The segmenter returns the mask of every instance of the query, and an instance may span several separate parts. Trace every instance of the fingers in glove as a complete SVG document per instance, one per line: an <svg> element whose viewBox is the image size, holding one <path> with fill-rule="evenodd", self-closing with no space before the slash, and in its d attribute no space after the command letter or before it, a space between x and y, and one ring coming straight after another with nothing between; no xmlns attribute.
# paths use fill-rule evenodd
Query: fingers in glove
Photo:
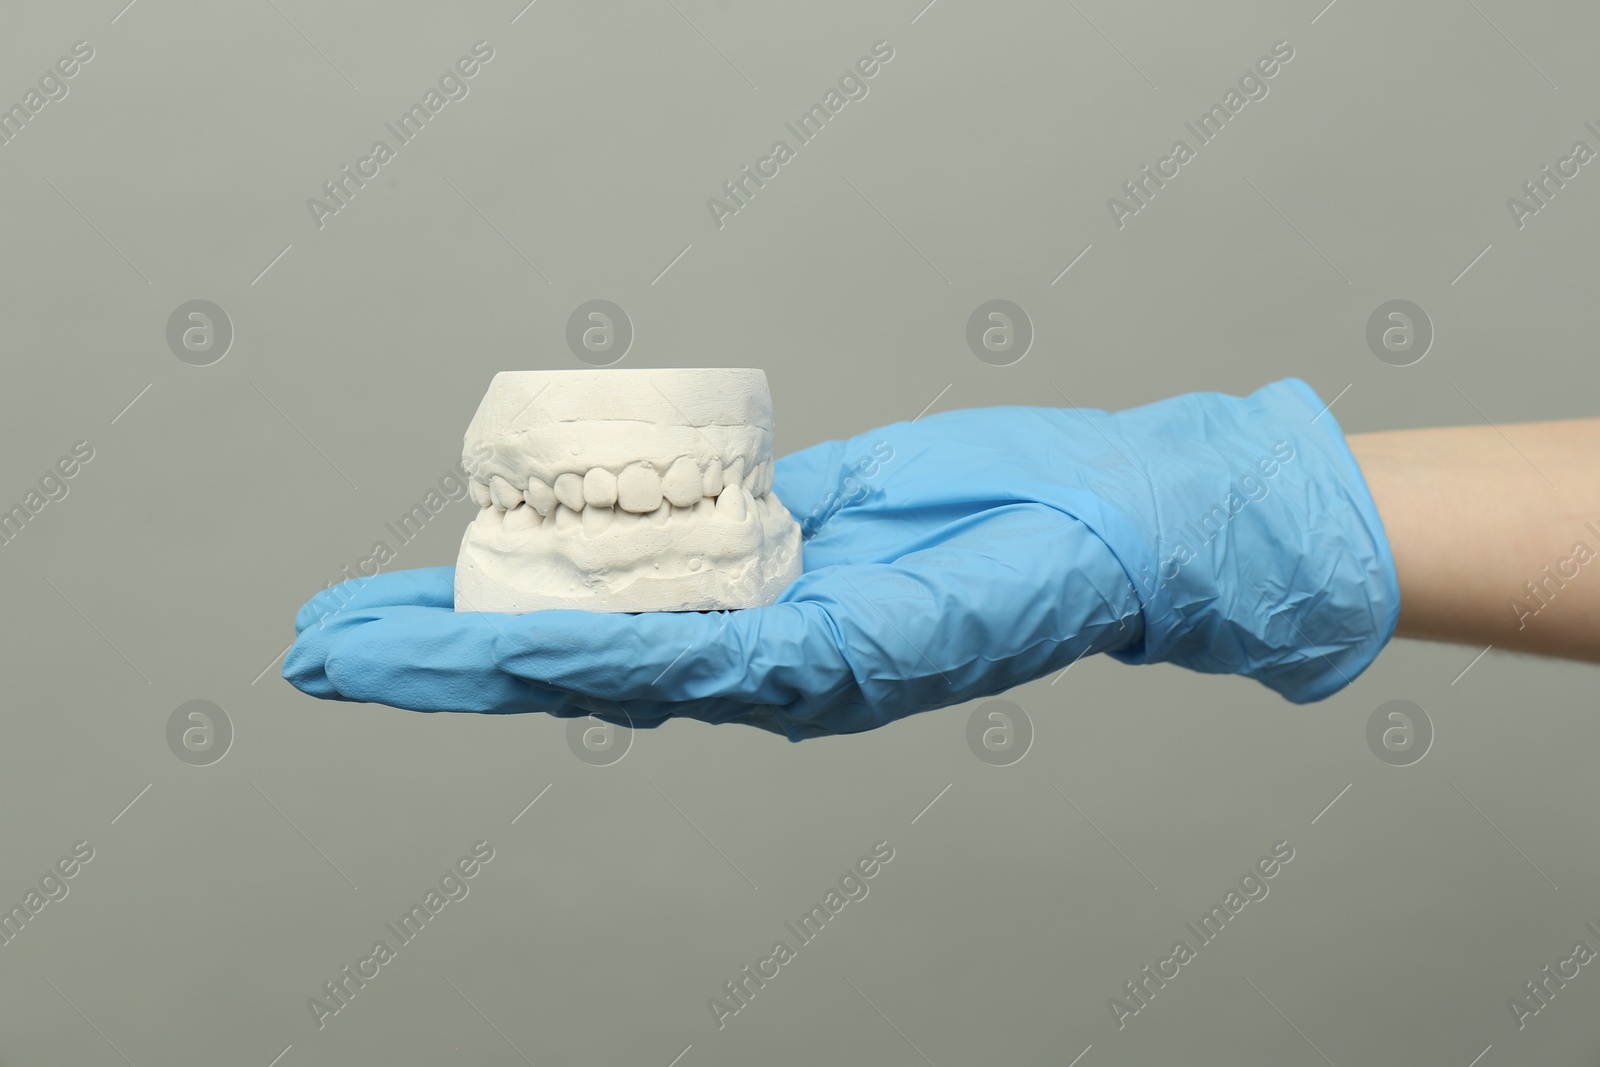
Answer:
<svg viewBox="0 0 1600 1067"><path fill-rule="evenodd" d="M305 603L296 615L296 634L303 632L307 627L348 611L368 608L407 605L441 608L453 608L454 567L436 567L392 572L368 578L362 577L340 583L318 593Z"/></svg>

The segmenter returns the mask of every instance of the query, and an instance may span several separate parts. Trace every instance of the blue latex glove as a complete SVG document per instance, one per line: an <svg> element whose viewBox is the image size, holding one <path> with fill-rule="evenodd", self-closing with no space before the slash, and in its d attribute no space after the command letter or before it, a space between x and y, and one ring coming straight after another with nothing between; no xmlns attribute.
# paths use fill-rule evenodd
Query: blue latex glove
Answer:
<svg viewBox="0 0 1600 1067"><path fill-rule="evenodd" d="M647 727L678 716L759 726L795 739L867 730L914 713L1000 692L1102 651L1128 663L1169 662L1203 672L1247 674L1297 703L1322 699L1351 682L1385 647L1399 616L1399 592L1393 561L1374 503L1336 422L1307 384L1289 378L1242 398L1212 393L1185 395L1127 411L1010 407L954 411L812 447L777 461L775 490L803 526L805 572L773 606L732 612L617 614L556 610L520 615L453 612L451 567L402 572L336 585L302 607L283 676L309 694L427 711L548 712Z"/></svg>

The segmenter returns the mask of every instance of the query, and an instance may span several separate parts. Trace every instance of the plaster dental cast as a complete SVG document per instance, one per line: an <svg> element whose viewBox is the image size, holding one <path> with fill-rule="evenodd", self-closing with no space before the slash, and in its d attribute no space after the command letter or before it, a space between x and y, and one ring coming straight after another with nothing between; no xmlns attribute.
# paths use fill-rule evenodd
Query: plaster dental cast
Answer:
<svg viewBox="0 0 1600 1067"><path fill-rule="evenodd" d="M766 492L764 433L689 445L683 431L729 423L768 430L760 394L683 381L695 401L656 381L678 412L637 417L637 434L584 428L577 396L503 417L496 390L524 387L514 380L493 386L472 432L505 438L503 462L475 492L499 513L468 530L460 566L394 572L320 593L301 609L283 676L310 695L424 711L583 713L641 728L679 717L748 724L797 740L873 729L913 714L1002 692L1092 654L1253 678L1295 704L1321 700L1352 684L1395 635L1600 662L1600 581L1593 568L1547 564L1591 556L1600 544L1600 419L1344 435L1326 403L1303 381L1285 378L1245 396L1195 392L1119 412L1016 406L950 411L811 446L776 460ZM688 543L644 532L716 520L732 463L741 456L739 504L769 498L759 536L696 543L728 582L684 585ZM705 482L713 454L724 464L718 504L677 504L666 487L677 459L690 456ZM646 462L661 479L662 499L687 515L622 507L622 473ZM611 499L606 477L587 495L596 466L616 477L617 504L586 533L585 513ZM528 500L535 496L522 541L496 539ZM801 521L799 572L784 562L792 534L778 509ZM644 610L626 606L635 593L655 607L700 607L709 599L738 610ZM505 609L492 616L457 599L461 588ZM624 372L606 371L618 397L636 395ZM653 502L655 482L641 477L633 505ZM679 467L674 490L688 501L688 471ZM571 478L584 463L582 514ZM662 575L629 592L623 578Z"/></svg>
<svg viewBox="0 0 1600 1067"><path fill-rule="evenodd" d="M519 613L551 607L620 612L743 608L769 604L801 573L800 528L772 490L772 402L764 373L758 370L683 370L514 372L497 374L465 436L466 453L491 456L470 485L481 510L464 535L455 575L455 610Z"/></svg>

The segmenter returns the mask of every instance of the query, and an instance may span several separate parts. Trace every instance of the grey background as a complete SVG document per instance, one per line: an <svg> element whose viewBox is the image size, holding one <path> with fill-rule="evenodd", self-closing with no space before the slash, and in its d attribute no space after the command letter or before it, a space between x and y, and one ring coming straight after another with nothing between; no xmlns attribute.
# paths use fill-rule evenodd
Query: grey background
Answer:
<svg viewBox="0 0 1600 1067"><path fill-rule="evenodd" d="M1402 641L1343 694L1297 709L1254 683L1090 660L1009 693L1036 731L1023 761L997 769L967 749L968 707L926 714L872 734L792 745L757 731L684 722L638 735L622 763L592 768L568 750L564 722L538 717L429 716L302 697L278 677L294 611L438 482L493 371L580 366L562 341L569 312L593 297L623 305L638 333L623 366L764 366L772 382L781 452L939 409L1022 402L1121 408L1196 389L1243 392L1291 374L1315 385L1347 431L1593 415L1593 235L1600 207L1590 166L1519 232L1504 203L1600 118L1599 12L1578 2L1109 4L614 2L348 3L74 0L7 7L0 19L0 99L10 103L79 38L97 55L0 155L0 302L6 345L0 497L9 508L80 438L96 456L0 555L7 606L0 899L13 903L78 839L96 856L0 955L0 1064L681 1063L1319 1063L1595 1063L1600 979L1587 969L1519 1033L1506 1001L1600 922L1593 668ZM879 839L897 853L858 901L720 1033L705 1004ZM470 889L319 1032L305 1004L479 838L497 850ZM719 232L704 203L881 38L896 54L855 102ZM1228 930L1119 1033L1107 1003L1279 839L1297 856ZM1296 50L1269 90L1120 231L1105 204L1281 38ZM496 57L348 207L318 230L304 204L480 38ZM1396 369L1366 349L1367 315L1396 297L1422 305L1438 334L1427 359ZM994 368L966 349L967 314L995 297L1023 306L1037 334L1027 359ZM191 298L219 303L237 334L220 363L194 368L166 348L167 316ZM1397 769L1367 749L1367 717L1394 698L1424 707L1437 733L1425 760ZM193 698L224 707L237 734L221 762L194 768L167 749L167 717ZM399 553L397 567L450 563L472 504L456 503Z"/></svg>

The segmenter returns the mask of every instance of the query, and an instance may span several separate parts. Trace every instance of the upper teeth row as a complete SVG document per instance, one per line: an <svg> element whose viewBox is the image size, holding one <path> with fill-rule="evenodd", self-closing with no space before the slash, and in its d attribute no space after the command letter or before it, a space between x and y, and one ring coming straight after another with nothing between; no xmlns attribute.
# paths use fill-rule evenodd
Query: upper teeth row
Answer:
<svg viewBox="0 0 1600 1067"><path fill-rule="evenodd" d="M494 506L508 511L526 503L544 517L559 503L577 512L586 506L615 507L638 514L654 512L664 500L683 508L707 497L716 498L726 486L742 486L754 497L762 497L772 488L773 468L770 460L747 469L746 459L740 458L724 468L720 458L713 458L703 471L693 457L683 456L674 461L663 475L651 461L632 462L617 472L597 466L581 474L574 472L560 474L551 484L539 478L511 479L496 473L486 483L475 479L469 484L473 499L482 507Z"/></svg>

